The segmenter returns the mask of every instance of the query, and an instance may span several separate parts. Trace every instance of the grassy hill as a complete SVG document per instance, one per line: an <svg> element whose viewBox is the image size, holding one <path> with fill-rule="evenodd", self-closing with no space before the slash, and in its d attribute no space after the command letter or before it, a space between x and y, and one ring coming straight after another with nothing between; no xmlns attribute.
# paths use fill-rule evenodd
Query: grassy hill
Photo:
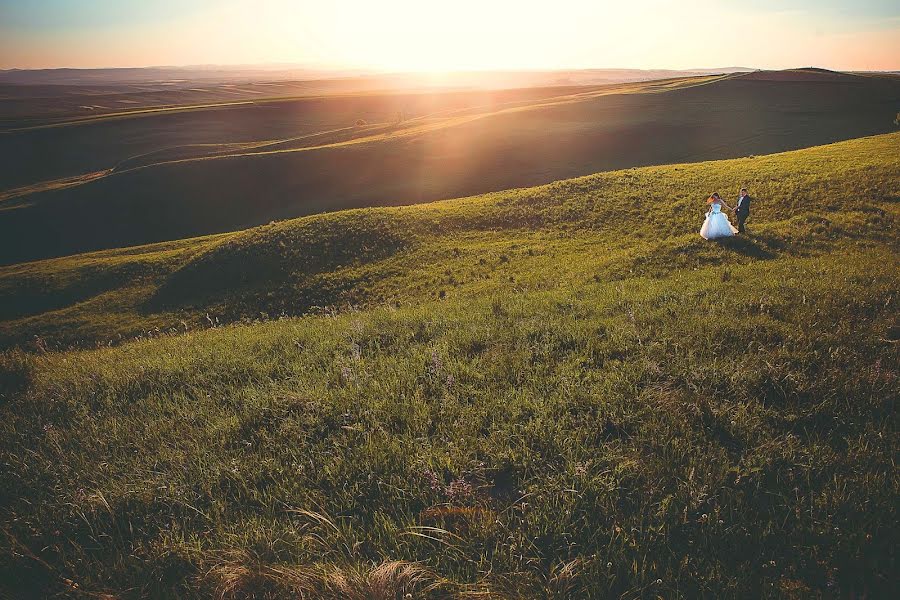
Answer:
<svg viewBox="0 0 900 600"><path fill-rule="evenodd" d="M402 96L366 96L263 103L101 122L0 134L0 152L10 178L0 212L0 263L11 263L105 248L127 246L245 228L278 219L356 207L409 204L540 184L604 170L763 154L892 131L900 95L900 79L834 73L823 81L792 71L774 81L749 76L703 77L599 87ZM398 124L393 109L410 116ZM354 127L358 114L368 124Z"/></svg>
<svg viewBox="0 0 900 600"><path fill-rule="evenodd" d="M274 223L238 232L0 267L0 347L29 342L35 334L51 347L88 346L161 330L208 325L207 316L220 322L309 313L318 307L360 305L461 297L506 289L543 290L571 281L605 281L636 275L660 276L675 268L690 268L724 260L748 262L834 245L833 236L842 243L888 238L896 191L898 134L891 134L772 156L614 171L548 185L424 205L343 211ZM726 256L711 252L720 246L703 242L697 235L709 191L733 189L746 184L760 200L754 207L754 240L738 241Z"/></svg>
<svg viewBox="0 0 900 600"><path fill-rule="evenodd" d="M620 171L449 202L316 215L228 234L3 267L0 271L4 346L0 381L0 524L0 581L15 597L66 595L235 598L556 597L890 597L896 595L898 346L897 183L900 179L900 133L768 156ZM706 192L732 190L744 183L756 197L749 237L714 244L697 237ZM99 348L56 349L77 342Z"/></svg>

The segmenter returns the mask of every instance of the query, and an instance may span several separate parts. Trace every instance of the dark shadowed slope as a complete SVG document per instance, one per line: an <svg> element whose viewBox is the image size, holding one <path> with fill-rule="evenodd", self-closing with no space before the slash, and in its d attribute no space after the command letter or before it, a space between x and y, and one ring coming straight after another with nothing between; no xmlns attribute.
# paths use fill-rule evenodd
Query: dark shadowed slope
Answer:
<svg viewBox="0 0 900 600"><path fill-rule="evenodd" d="M354 207L407 204L543 183L609 169L743 156L786 150L890 131L900 98L900 81L844 75L836 79L764 81L751 77L735 77L665 92L591 95L475 115L455 114L394 132L310 148L241 153L174 161L114 174L85 185L8 200L0 214L0 261L8 263L101 248L123 246L238 229L278 219Z"/></svg>

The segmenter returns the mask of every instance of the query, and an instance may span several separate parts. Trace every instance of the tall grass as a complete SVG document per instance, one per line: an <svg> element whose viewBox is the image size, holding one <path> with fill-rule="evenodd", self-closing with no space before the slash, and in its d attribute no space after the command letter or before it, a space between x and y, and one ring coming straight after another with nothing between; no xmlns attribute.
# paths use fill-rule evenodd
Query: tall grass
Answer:
<svg viewBox="0 0 900 600"><path fill-rule="evenodd" d="M777 157L609 175L442 205L326 216L213 239L166 251L140 302L129 296L107 311L73 307L72 332L110 332L124 305L138 321L233 307L233 316L279 303L304 286L303 256L256 251L243 254L247 267L220 299L194 295L189 284L239 249L302 239L331 225L406 237L371 263L341 253L317 252L321 276L350 281L371 305L283 319L212 327L96 348L5 352L0 410L1 582L16 597L76 596L201 598L888 597L896 595L898 350L896 344L899 275L895 229L896 135ZM754 237L722 244L695 242L696 215L656 214L644 202L666 172L674 177L670 196L687 205L687 182L708 191L725 177L754 174L759 206L750 225ZM23 267L9 278L74 269L79 261L146 260L155 250L128 255L110 254ZM273 263L271 297L252 269L256 255ZM8 331L43 321L49 329L58 311L11 321ZM166 308L149 309L165 292Z"/></svg>

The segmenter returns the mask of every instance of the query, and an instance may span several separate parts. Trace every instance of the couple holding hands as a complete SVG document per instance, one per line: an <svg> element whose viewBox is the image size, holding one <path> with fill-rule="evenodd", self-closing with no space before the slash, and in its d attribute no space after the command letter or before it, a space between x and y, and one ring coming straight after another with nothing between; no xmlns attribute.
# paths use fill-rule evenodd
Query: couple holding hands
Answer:
<svg viewBox="0 0 900 600"><path fill-rule="evenodd" d="M707 201L710 207L700 232L701 236L706 240L732 236L738 233L745 233L745 222L749 215L750 206L752 199L748 194L746 188L741 188L736 206L734 210L723 201L717 192L712 194ZM721 211L723 205L729 210L733 210L738 224L737 228L733 227L726 214Z"/></svg>

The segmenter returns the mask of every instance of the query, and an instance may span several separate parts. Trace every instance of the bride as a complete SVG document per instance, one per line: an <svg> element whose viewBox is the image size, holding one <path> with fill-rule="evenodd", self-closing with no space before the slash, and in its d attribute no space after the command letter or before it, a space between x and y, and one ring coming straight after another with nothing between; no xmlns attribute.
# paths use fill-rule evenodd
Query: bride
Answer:
<svg viewBox="0 0 900 600"><path fill-rule="evenodd" d="M732 226L726 214L721 212L722 205L731 210L732 210L720 197L718 193L714 193L708 198L707 202L710 206L709 210L706 214L705 220L700 231L700 235L706 240L732 236L739 231Z"/></svg>

